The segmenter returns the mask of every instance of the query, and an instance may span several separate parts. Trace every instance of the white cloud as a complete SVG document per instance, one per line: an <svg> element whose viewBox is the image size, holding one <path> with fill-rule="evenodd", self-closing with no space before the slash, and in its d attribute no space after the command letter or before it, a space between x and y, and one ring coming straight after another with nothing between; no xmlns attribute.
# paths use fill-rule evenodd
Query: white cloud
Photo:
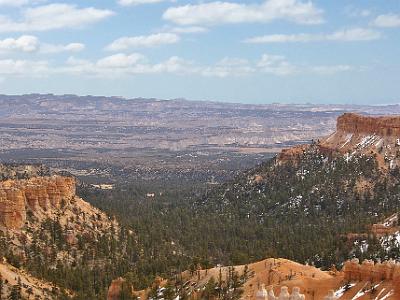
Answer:
<svg viewBox="0 0 400 300"><path fill-rule="evenodd" d="M123 37L116 40L106 47L106 50L114 51L118 51L125 50L132 48L145 47L152 47L165 44L173 44L179 42L180 38L177 34L171 33L159 33L146 36Z"/></svg>
<svg viewBox="0 0 400 300"><path fill-rule="evenodd" d="M328 40L335 41L366 41L377 40L381 38L382 36L380 32L373 30L361 28L352 28L354 29L349 29L345 30L337 31L333 33L326 36L327 41Z"/></svg>
<svg viewBox="0 0 400 300"><path fill-rule="evenodd" d="M82 60L71 57L68 61L66 66L58 70L58 72L77 75L83 75L99 77L112 78L119 76L127 76L139 74L160 74L165 73L185 75L192 75L221 78L243 76L266 73L275 76L288 76L302 74L327 75L331 75L342 72L347 72L357 70L357 68L347 65L316 65L318 66L294 64L288 61L284 56L265 54L256 62L252 62L248 60L239 58L231 58L227 57L211 65L203 65L175 56L173 56L164 61L153 63L141 54L137 53L127 54L120 53L108 56L95 61Z"/></svg>
<svg viewBox="0 0 400 300"><path fill-rule="evenodd" d="M298 42L308 42L331 41L366 41L377 40L381 38L382 34L378 31L369 29L359 28L352 28L354 29L349 29L337 31L329 34L304 34L306 33L288 35L284 34L275 34L255 37L247 39L243 42L250 43L260 44L263 43L275 43Z"/></svg>
<svg viewBox="0 0 400 300"><path fill-rule="evenodd" d="M211 65L203 65L177 56L173 56L165 60L158 62L151 62L143 55L139 53L123 54L125 53L117 53L93 61L71 57L67 60L65 64L57 65L50 65L47 61L43 60L0 59L0 77L14 76L27 77L31 77L46 76L58 74L62 75L83 76L106 78L115 78L145 74L169 74L201 76L222 78L229 77L247 76L255 74L268 74L274 76L312 75L323 76L333 75L338 73L362 70L362 68L348 65L310 65L298 64L290 62L284 56L278 55L264 54L258 61L250 61L246 59L227 57Z"/></svg>
<svg viewBox="0 0 400 300"><path fill-rule="evenodd" d="M0 41L0 52L11 52L15 51L26 52L34 52L38 50L39 48L39 41L37 37L28 35L24 35L18 38L8 38L1 40Z"/></svg>
<svg viewBox="0 0 400 300"><path fill-rule="evenodd" d="M42 44L40 47L40 52L44 54L51 54L65 52L79 52L84 50L85 49L85 45L81 43L70 43L65 45L59 44L56 45L52 44Z"/></svg>
<svg viewBox="0 0 400 300"><path fill-rule="evenodd" d="M66 28L77 28L98 22L115 14L109 10L97 9L92 7L84 8L79 8L75 5L71 4L66 4L56 3L32 8L27 8L22 11L22 17L18 20L14 20L8 17L9 16L0 15L0 32L12 32L35 31L42 31Z"/></svg>
<svg viewBox="0 0 400 300"><path fill-rule="evenodd" d="M270 73L274 75L281 76L293 75L294 74L299 72L298 68L287 61L285 57L284 56L276 55L263 54L260 60L257 65L258 68L263 72Z"/></svg>
<svg viewBox="0 0 400 300"><path fill-rule="evenodd" d="M128 75L141 74L175 73L180 74L197 72L195 66L190 62L181 58L174 56L162 62L153 64L149 63L143 55L136 53L128 55L121 53L105 57L93 62L86 60L80 60L72 57L67 62L67 66L61 69L61 72L66 73L71 73L80 75L82 74L100 77L111 77Z"/></svg>
<svg viewBox="0 0 400 300"><path fill-rule="evenodd" d="M107 56L94 61L70 57L65 64L52 66L47 61L41 60L37 61L6 59L0 60L0 77L14 76L29 77L47 76L56 74L78 76L84 76L104 78L116 78L144 74L169 74L201 76L222 78L229 77L248 76L254 74L261 74L265 73L273 76L310 75L324 76L337 74L338 73L362 70L362 68L346 65L304 65L291 63L284 56L265 54L257 61L251 61L239 58L231 58L227 57L211 65L202 65L197 63L177 56L173 56L161 62L150 62L144 55L137 53L128 54L120 53Z"/></svg>
<svg viewBox="0 0 400 300"><path fill-rule="evenodd" d="M300 74L332 75L339 73L353 71L357 69L355 67L347 65L319 65L315 66L305 65L301 65L290 63L284 56L264 54L261 58L257 64L259 71L271 74L277 76L286 76Z"/></svg>
<svg viewBox="0 0 400 300"><path fill-rule="evenodd" d="M36 61L22 60L4 59L0 61L0 75L12 75L25 76L23 77L30 76L36 76L47 75L49 71L48 61Z"/></svg>
<svg viewBox="0 0 400 300"><path fill-rule="evenodd" d="M0 7L2 6L15 7L19 7L30 4L38 4L48 1L46 0L0 0Z"/></svg>
<svg viewBox="0 0 400 300"><path fill-rule="evenodd" d="M172 27L172 28L167 31L169 31L173 33L181 34L198 33L203 33L208 31L207 28L199 26L191 26L187 27Z"/></svg>
<svg viewBox="0 0 400 300"><path fill-rule="evenodd" d="M0 41L0 53L5 53L24 52L28 53L39 52L45 54L52 54L62 52L79 52L85 49L85 45L80 43L71 43L64 45L57 45L42 43L39 40L36 36L28 35L23 35L17 38L7 38Z"/></svg>
<svg viewBox="0 0 400 300"><path fill-rule="evenodd" d="M0 0L0 6L14 6L16 7L24 5L29 3L29 0Z"/></svg>
<svg viewBox="0 0 400 300"><path fill-rule="evenodd" d="M256 69L247 59L233 58L226 57L218 62L213 66L203 67L200 72L202 76L222 77L220 78L231 76L244 76L256 72Z"/></svg>
<svg viewBox="0 0 400 300"><path fill-rule="evenodd" d="M166 1L167 0L119 0L118 3L119 4L123 6L132 6L144 4L151 4L158 3Z"/></svg>
<svg viewBox="0 0 400 300"><path fill-rule="evenodd" d="M219 1L206 3L194 4L188 4L183 6L173 7L166 10L163 15L164 19L180 25L198 25L202 26L213 25L228 23L252 23L254 22L265 23L280 19L286 20L302 24L318 24L323 22L322 10L314 6L310 1L304 2L300 0L268 0L260 4L243 4L228 2L223 2Z"/></svg>
<svg viewBox="0 0 400 300"><path fill-rule="evenodd" d="M400 15L392 14L384 14L376 17L374 21L371 23L375 26L380 27L387 27L385 28L394 27L400 27Z"/></svg>
<svg viewBox="0 0 400 300"><path fill-rule="evenodd" d="M127 68L131 66L135 65L144 60L144 56L138 53L134 53L130 55L120 53L114 55L108 56L97 61L97 66L104 68Z"/></svg>

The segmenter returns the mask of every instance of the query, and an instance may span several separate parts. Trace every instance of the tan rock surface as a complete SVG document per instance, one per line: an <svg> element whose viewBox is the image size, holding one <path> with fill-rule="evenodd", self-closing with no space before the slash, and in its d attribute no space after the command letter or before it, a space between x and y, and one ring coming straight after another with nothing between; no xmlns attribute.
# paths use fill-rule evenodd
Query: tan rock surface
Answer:
<svg viewBox="0 0 400 300"><path fill-rule="evenodd" d="M22 180L9 180L0 182L0 224L7 228L18 229L24 226L26 220L26 216L28 209L34 213L41 210L45 211L53 209L59 209L63 203L69 203L75 196L75 179L71 177L52 176L50 177L34 177L30 179Z"/></svg>

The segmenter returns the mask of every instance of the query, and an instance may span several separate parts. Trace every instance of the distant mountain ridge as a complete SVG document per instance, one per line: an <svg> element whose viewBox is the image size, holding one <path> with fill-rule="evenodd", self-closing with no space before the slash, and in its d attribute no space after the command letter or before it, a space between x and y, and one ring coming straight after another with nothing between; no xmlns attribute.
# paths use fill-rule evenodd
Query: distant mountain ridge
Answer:
<svg viewBox="0 0 400 300"><path fill-rule="evenodd" d="M379 115L400 113L400 105L382 106L326 104L249 104L202 101L147 99L142 98L126 99L120 97L32 94L30 95L0 95L0 138L3 142L0 151L0 160L33 163L41 162L52 166L62 160L106 161L118 165L146 168L159 168L166 159L167 165L186 169L196 164L199 168L214 168L220 159L225 159L225 154L231 157L253 157L257 159L278 152L283 148L302 143L307 143L319 137L329 135L335 128L337 116L350 111L366 114ZM193 159L190 164L179 157L190 154ZM206 162L213 156L214 160L210 163ZM235 163L240 164L239 160L235 159Z"/></svg>

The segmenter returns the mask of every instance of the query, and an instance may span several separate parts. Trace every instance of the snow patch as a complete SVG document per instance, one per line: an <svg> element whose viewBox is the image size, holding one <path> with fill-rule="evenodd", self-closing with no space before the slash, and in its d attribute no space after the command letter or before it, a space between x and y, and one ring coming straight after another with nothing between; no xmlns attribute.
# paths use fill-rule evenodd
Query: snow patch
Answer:
<svg viewBox="0 0 400 300"><path fill-rule="evenodd" d="M353 136L353 134L347 134L346 137L345 143L339 148L341 148L345 147L351 140Z"/></svg>
<svg viewBox="0 0 400 300"><path fill-rule="evenodd" d="M356 285L355 283L350 283L350 284L340 287L337 291L336 290L334 294L335 296L340 298L341 297L345 294L344 293Z"/></svg>

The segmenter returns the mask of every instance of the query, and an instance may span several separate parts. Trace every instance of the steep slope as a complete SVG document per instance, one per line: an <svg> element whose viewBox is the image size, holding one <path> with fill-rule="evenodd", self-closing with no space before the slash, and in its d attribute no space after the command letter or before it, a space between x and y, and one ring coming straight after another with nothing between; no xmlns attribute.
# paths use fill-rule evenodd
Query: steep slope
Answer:
<svg viewBox="0 0 400 300"><path fill-rule="evenodd" d="M196 203L196 211L210 222L210 215L217 213L219 228L214 232L209 229L203 229L214 236L218 236L218 230L234 237L235 242L217 237L219 241L224 240L229 246L221 246L230 253L232 259L256 256L262 258L262 253L277 255L302 262L308 261L320 266L330 267L332 263L339 264L351 255L355 255L350 241L345 238L348 233L367 232L371 225L400 210L400 191L398 131L399 117L387 118L372 118L346 114L338 119L337 131L333 135L310 145L298 146L282 152L275 161L269 161L210 192ZM382 259L388 257L399 258L395 251L389 253L380 253ZM374 254L371 246L370 252L364 253L364 258ZM198 235L205 243L208 239ZM349 135L346 145L345 135ZM375 142L362 142L370 139ZM219 256L218 260L227 261Z"/></svg>
<svg viewBox="0 0 400 300"><path fill-rule="evenodd" d="M52 299L60 295L60 288L50 282L39 279L34 277L30 274L23 270L17 268L5 262L0 262L0 279L2 283L2 288L0 292L0 299L6 299L11 294L13 290L19 292L23 299ZM63 291L65 295L72 296L72 294L68 291Z"/></svg>
<svg viewBox="0 0 400 300"><path fill-rule="evenodd" d="M115 276L121 276L131 269L133 254L137 252L135 237L133 233L121 228L117 222L76 195L75 178L56 175L39 176L36 172L19 180L17 176L7 176L7 180L0 181L0 257L17 271L30 277L35 276L50 282L60 288L43 291L43 295L49 294L48 299L57 299L64 297L78 299L94 299L105 298L108 285ZM25 294L25 280L20 276L22 280L22 294ZM10 174L10 166L6 171ZM64 291L70 289L70 294Z"/></svg>

